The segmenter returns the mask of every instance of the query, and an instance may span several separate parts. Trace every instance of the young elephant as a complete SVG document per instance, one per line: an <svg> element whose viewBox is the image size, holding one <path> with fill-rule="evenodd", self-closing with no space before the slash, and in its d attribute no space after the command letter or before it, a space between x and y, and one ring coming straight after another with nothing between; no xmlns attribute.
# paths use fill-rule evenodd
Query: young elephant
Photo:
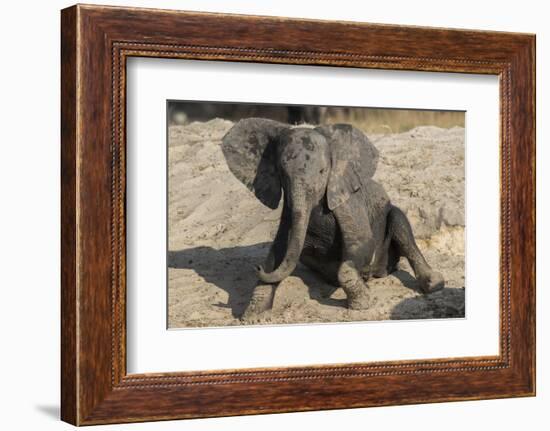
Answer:
<svg viewBox="0 0 550 431"><path fill-rule="evenodd" d="M340 124L312 128L300 127L292 128L288 125L266 119L250 118L237 122L223 138L222 149L230 169L235 176L251 190L264 205L276 210L284 190L284 202L279 228L263 266L258 269L259 281L243 317L248 318L271 308L275 285L291 274L299 261L322 274L329 282L341 286L347 295L349 309L367 309L372 303L365 280L370 276L382 277L396 270L400 256L407 257L424 294L444 287L443 275L431 269L416 245L410 224L402 211L391 204L382 186L372 179L378 160L378 152L363 133L350 125Z"/></svg>

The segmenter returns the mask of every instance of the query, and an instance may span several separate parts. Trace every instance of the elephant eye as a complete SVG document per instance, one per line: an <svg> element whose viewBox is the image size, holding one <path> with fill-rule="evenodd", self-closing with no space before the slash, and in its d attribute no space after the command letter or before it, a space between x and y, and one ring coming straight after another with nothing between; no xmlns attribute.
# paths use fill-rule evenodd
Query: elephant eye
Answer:
<svg viewBox="0 0 550 431"><path fill-rule="evenodd" d="M321 175L324 171L324 169L321 169L319 172Z"/></svg>

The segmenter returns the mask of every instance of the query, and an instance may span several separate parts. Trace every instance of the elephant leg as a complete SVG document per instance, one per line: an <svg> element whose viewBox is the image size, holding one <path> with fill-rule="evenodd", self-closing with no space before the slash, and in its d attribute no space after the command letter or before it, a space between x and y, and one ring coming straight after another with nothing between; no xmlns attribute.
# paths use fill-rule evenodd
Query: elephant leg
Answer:
<svg viewBox="0 0 550 431"><path fill-rule="evenodd" d="M387 233L382 244L378 247L375 253L372 264L365 267L368 272L364 271L364 276L369 276L371 275L375 278L380 278L384 277L388 275L388 271L389 251L391 243L391 238Z"/></svg>
<svg viewBox="0 0 550 431"><path fill-rule="evenodd" d="M387 274L390 274L396 271L397 271L400 258L398 248L394 241L391 241L390 244L388 251L387 258L387 263L386 270Z"/></svg>
<svg viewBox="0 0 550 431"><path fill-rule="evenodd" d="M277 268L285 256L288 238L288 234L290 226L290 212L285 202L277 233L266 258L263 267L266 271L270 272ZM243 313L240 319L247 320L253 320L266 311L271 310L273 303L274 295L276 290L277 284L268 284L258 281L253 290L249 303Z"/></svg>
<svg viewBox="0 0 550 431"><path fill-rule="evenodd" d="M370 274L375 278L382 278L396 271L398 262L400 258L398 248L388 232L383 243L376 252L372 265L370 265Z"/></svg>
<svg viewBox="0 0 550 431"><path fill-rule="evenodd" d="M407 258L412 268L419 283L419 287L423 293L430 293L438 290L444 287L444 280L442 274L432 269L427 262L416 244L410 223L403 212L398 208L394 206L388 214L388 227L391 234L392 242L397 248L399 254Z"/></svg>
<svg viewBox="0 0 550 431"><path fill-rule="evenodd" d="M338 280L340 285L346 294L348 301L348 308L355 310L362 310L370 308L375 303L370 295L368 285L365 283L358 270L358 266L353 258L349 258L342 262L338 271Z"/></svg>
<svg viewBox="0 0 550 431"><path fill-rule="evenodd" d="M368 287L361 274L361 270L370 262L374 253L374 241L365 207L360 205L353 206L344 204L336 208L334 212L342 233L342 261L339 267L337 275L339 284L347 295L349 308L357 310L366 309L375 304L370 295Z"/></svg>
<svg viewBox="0 0 550 431"><path fill-rule="evenodd" d="M259 280L253 290L249 303L243 313L241 319L249 321L253 320L272 308L275 291L277 285L273 284L265 284ZM278 254L278 248L275 241L271 247L268 255L264 263L264 268L271 272L276 266L275 262L276 262Z"/></svg>
<svg viewBox="0 0 550 431"><path fill-rule="evenodd" d="M258 283L254 288L252 295L248 304L241 317L242 320L251 321L258 317L265 312L271 310L273 302L275 287L274 285Z"/></svg>

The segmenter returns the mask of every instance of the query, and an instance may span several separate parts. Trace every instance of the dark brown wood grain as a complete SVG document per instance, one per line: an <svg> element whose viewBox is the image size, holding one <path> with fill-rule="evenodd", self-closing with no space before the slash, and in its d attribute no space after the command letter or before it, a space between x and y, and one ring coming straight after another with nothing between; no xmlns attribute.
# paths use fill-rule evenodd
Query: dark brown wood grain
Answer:
<svg viewBox="0 0 550 431"><path fill-rule="evenodd" d="M535 389L535 187L534 96L535 39L534 35L351 23L92 6L75 6L62 11L62 189L62 419L74 425L357 407L534 395ZM495 357L442 358L430 360L280 368L127 375L125 341L125 181L125 142L126 58L136 56L374 68L494 74L500 76L501 134L501 219L494 222L501 225L500 354Z"/></svg>
<svg viewBox="0 0 550 431"><path fill-rule="evenodd" d="M76 322L77 304L76 293L77 289L76 280L76 215L77 211L76 202L76 126L77 122L76 113L76 63L77 59L76 44L76 8L67 9L62 15L61 32L61 253L62 257L61 276L61 312L62 316L61 337L61 415L64 420L74 423L78 422L77 415L77 337Z"/></svg>

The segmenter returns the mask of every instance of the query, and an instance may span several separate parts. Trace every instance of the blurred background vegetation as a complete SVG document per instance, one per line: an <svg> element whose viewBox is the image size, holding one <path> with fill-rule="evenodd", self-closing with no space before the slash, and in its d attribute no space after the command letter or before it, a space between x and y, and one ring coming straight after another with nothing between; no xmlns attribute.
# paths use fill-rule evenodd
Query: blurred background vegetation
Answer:
<svg viewBox="0 0 550 431"><path fill-rule="evenodd" d="M435 126L443 128L449 128L457 126L464 127L465 123L465 111L444 111L432 110L356 107L336 107L288 105L254 104L215 102L205 102L167 101L168 125L183 125L196 121L208 121L215 118L220 118L233 121L251 117L261 117L292 124L315 124L350 123L367 133L383 134L404 132L419 126Z"/></svg>
<svg viewBox="0 0 550 431"><path fill-rule="evenodd" d="M351 112L343 115L340 110L330 111L326 122L331 123L343 122L350 123L367 133L399 133L407 131L419 126L436 126L442 128L449 128L457 126L464 127L465 123L465 113L462 111L445 111L423 110L397 109L365 108L353 108Z"/></svg>

